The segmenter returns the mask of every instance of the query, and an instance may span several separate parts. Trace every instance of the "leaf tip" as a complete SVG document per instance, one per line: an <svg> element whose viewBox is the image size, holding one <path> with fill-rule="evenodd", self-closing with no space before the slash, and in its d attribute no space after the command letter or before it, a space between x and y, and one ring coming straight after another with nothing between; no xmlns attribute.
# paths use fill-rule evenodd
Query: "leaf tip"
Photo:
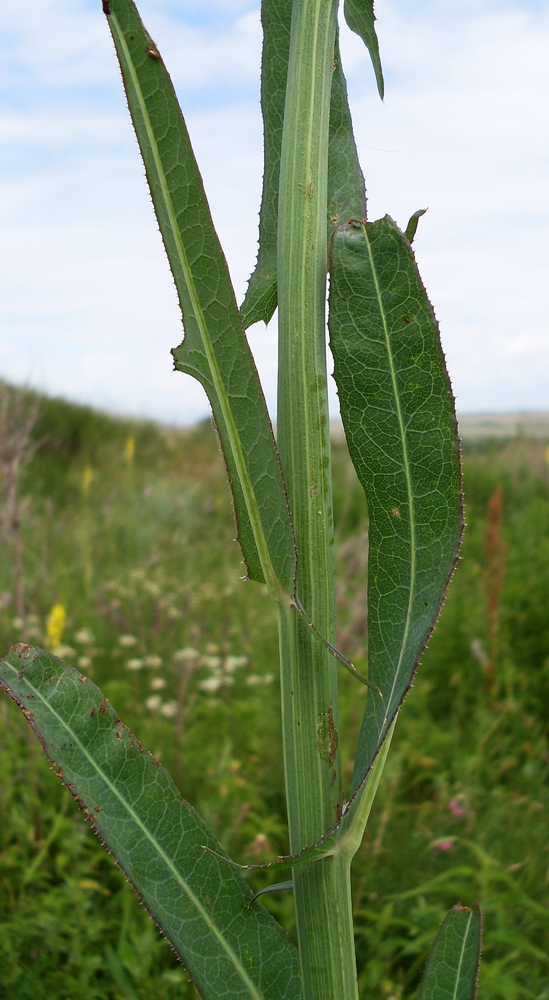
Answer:
<svg viewBox="0 0 549 1000"><path fill-rule="evenodd" d="M379 70L375 72L378 94L382 102L384 101L385 93L385 87L383 73L380 66Z"/></svg>
<svg viewBox="0 0 549 1000"><path fill-rule="evenodd" d="M412 214L405 229L404 234L411 245L416 235L419 219L419 218L426 214L428 210L427 208L418 210Z"/></svg>

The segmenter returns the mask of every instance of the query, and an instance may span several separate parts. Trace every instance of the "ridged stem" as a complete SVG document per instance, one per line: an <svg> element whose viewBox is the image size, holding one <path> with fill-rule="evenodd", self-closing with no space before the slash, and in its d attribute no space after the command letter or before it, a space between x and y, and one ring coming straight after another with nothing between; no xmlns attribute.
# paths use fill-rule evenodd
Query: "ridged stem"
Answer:
<svg viewBox="0 0 549 1000"><path fill-rule="evenodd" d="M281 160L278 241L279 367L277 437L294 521L298 553L298 593L301 604L318 631L331 643L335 636L335 588L331 468L327 390L325 301L326 295L327 162L330 97L334 55L337 3L333 0L294 0L290 55ZM282 713L290 845L293 852L315 842L337 821L342 805L338 734L337 669L335 660L296 610L281 608L279 617L282 676ZM341 856L294 868L294 891L305 1000L358 1000L349 886L349 859Z"/></svg>

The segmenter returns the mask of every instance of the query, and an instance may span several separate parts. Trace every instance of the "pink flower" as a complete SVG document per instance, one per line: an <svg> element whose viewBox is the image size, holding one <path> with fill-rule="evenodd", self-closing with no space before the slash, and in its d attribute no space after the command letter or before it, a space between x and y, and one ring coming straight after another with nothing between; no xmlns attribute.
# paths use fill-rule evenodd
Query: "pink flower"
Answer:
<svg viewBox="0 0 549 1000"><path fill-rule="evenodd" d="M447 838L449 839L444 839L433 842L432 847L436 850L443 852L451 850L454 846L454 842L452 838Z"/></svg>
<svg viewBox="0 0 549 1000"><path fill-rule="evenodd" d="M460 819L464 818L467 814L467 809L464 807L462 797L458 796L450 801L448 808L451 814L454 819Z"/></svg>

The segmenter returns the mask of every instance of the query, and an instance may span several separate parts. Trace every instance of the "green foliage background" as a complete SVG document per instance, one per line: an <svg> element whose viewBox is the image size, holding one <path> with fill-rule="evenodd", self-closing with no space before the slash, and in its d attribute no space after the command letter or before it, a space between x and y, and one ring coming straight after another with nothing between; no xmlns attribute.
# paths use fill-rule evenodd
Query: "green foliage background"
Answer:
<svg viewBox="0 0 549 1000"><path fill-rule="evenodd" d="M159 757L235 859L268 861L287 850L278 703L276 622L264 587L239 581L243 575L223 467L209 422L186 432L122 419L40 397L34 436L40 443L22 481L25 580L32 643L44 643L46 618L55 601L66 605L67 623L61 642L74 651L64 656L94 678L146 747ZM447 909L456 902L480 902L485 912L485 940L480 989L483 999L549 998L547 718L546 701L549 679L549 469L545 442L520 439L464 444L464 476L467 528L460 562L443 611L398 724L376 805L354 868L354 900L361 993L382 998L414 996L431 942ZM1 1000L168 1000L196 996L169 948L52 773L15 705L0 701L0 993ZM340 644L360 669L365 646L365 502L343 444L334 443ZM14 612L10 534L5 532L0 570L0 628L3 651L23 637ZM342 676L342 734L354 746L365 696L349 675ZM266 905L292 930L291 894L263 896ZM502 491L501 525L493 501L488 542L486 513L499 485ZM256 889L281 876L263 872L252 877ZM487 586L495 598L496 614L487 615ZM486 665L493 656L494 685L486 685ZM135 458L124 457L129 436L135 441ZM88 490L83 487L85 467L92 469ZM143 660L139 669L127 669L130 660ZM235 669L228 657L247 658ZM124 635L136 639L130 647L120 643ZM349 784L353 761L345 759ZM93 641L80 641L87 628Z"/></svg>

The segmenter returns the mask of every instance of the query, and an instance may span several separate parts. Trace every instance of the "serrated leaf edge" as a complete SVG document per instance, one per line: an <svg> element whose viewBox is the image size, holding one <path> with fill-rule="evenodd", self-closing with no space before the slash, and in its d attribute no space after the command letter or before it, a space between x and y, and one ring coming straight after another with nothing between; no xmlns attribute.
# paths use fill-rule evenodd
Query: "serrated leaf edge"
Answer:
<svg viewBox="0 0 549 1000"><path fill-rule="evenodd" d="M243 453L242 445L222 379L206 321L178 225L173 204L144 96L124 34L116 16L111 10L109 16L109 22L113 36L123 53L144 122L173 237L189 294L191 305L199 331L226 427L241 488L243 493L260 563L268 589L276 601L283 601L287 598L284 587L278 580L271 558L260 515L256 496ZM184 353L186 340L178 350ZM155 58L160 58L158 52ZM288 515L291 523L289 508Z"/></svg>
<svg viewBox="0 0 549 1000"><path fill-rule="evenodd" d="M99 777L137 825L151 846L156 852L197 911L212 934L240 976L253 1000L263 1000L263 994L252 981L233 950L185 880L157 841L150 833L145 825L116 787L102 772L74 731L33 684L25 677L25 682L33 693L67 733ZM32 716L0 676L0 684L10 696L22 709L29 723L38 737L48 759L53 760L45 746L41 735L34 723ZM16 675L20 673L8 660L2 658L1 663ZM38 651L19 643L13 650L24 650L31 654ZM69 788L70 792L81 807L84 807L81 799ZM138 889L132 881L135 890L141 895Z"/></svg>

